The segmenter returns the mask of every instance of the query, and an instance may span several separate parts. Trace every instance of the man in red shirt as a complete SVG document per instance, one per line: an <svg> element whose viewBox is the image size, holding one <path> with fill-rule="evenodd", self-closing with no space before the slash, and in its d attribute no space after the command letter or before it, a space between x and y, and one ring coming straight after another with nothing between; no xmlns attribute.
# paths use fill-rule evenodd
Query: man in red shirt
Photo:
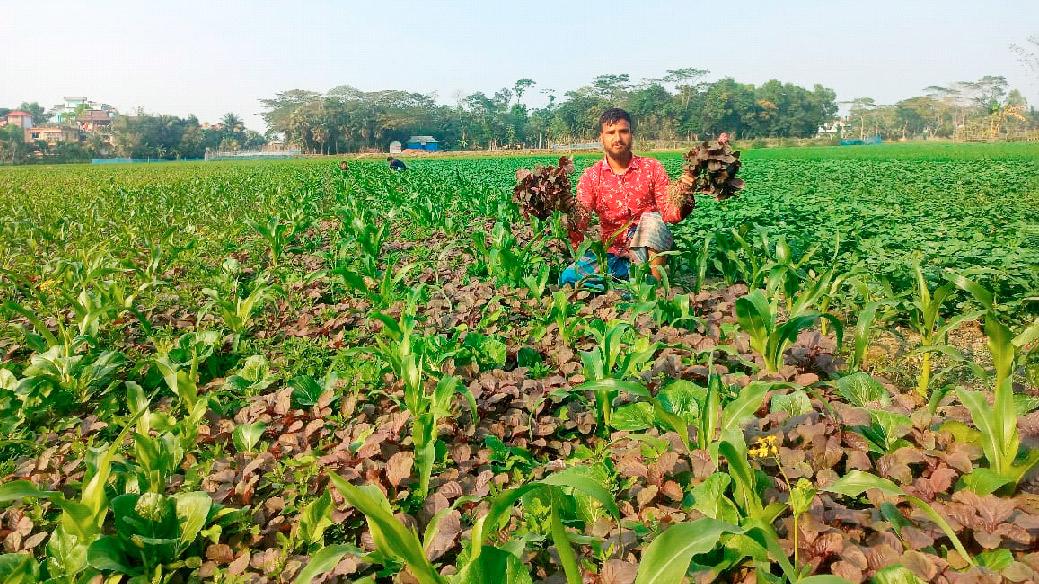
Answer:
<svg viewBox="0 0 1039 584"><path fill-rule="evenodd" d="M665 263L665 258L656 254L673 248L673 236L665 223L674 223L682 219L685 210L675 203L669 193L670 181L661 163L655 159L634 155L631 150L633 141L630 114L619 108L609 108L600 117L600 139L606 156L585 170L579 181L577 189L578 219L575 231L570 232L570 239L575 248L582 242L592 212L599 216L602 241L607 243L609 273L614 277L627 279L631 263L649 263L653 276L659 278L659 267ZM595 275L598 269L596 258L590 252L564 270L560 279L561 284L576 284Z"/></svg>

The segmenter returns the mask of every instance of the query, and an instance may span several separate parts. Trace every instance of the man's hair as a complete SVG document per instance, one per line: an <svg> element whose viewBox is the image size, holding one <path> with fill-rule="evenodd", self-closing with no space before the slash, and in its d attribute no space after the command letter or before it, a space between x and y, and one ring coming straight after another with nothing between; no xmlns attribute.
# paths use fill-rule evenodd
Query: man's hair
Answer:
<svg viewBox="0 0 1039 584"><path fill-rule="evenodd" d="M600 130L604 125L611 125L623 120L627 121L631 126L632 122L630 114L621 108L611 107L603 112L599 119L599 126Z"/></svg>
<svg viewBox="0 0 1039 584"><path fill-rule="evenodd" d="M393 157L392 156L388 156L387 159L388 161L392 161L393 159Z"/></svg>

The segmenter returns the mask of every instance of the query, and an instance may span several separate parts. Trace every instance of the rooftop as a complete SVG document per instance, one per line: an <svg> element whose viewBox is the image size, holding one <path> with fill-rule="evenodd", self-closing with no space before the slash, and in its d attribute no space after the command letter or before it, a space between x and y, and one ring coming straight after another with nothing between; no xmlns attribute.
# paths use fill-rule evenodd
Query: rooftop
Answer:
<svg viewBox="0 0 1039 584"><path fill-rule="evenodd" d="M85 110L78 118L79 121L88 122L111 121L111 117L107 111L101 110Z"/></svg>

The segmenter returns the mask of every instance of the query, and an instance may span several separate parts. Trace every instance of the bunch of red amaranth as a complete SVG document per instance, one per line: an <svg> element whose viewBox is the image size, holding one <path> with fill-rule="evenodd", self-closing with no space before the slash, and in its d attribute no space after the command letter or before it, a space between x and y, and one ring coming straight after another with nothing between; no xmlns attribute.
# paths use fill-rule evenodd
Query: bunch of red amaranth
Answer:
<svg viewBox="0 0 1039 584"><path fill-rule="evenodd" d="M693 147L684 157L683 174L675 184L671 193L672 201L682 209L682 217L688 216L695 204L694 194L710 194L720 201L730 198L744 187L744 180L735 177L741 165L739 151L733 150L729 144L714 140L704 142Z"/></svg>
<svg viewBox="0 0 1039 584"><path fill-rule="evenodd" d="M576 231L582 215L588 213L577 204L572 188L570 176L575 170L574 162L565 155L559 159L558 166L538 166L533 169L519 169L516 173L516 185L514 189L514 201L519 207L525 218L533 216L543 220L549 218L556 210L566 215L570 231Z"/></svg>

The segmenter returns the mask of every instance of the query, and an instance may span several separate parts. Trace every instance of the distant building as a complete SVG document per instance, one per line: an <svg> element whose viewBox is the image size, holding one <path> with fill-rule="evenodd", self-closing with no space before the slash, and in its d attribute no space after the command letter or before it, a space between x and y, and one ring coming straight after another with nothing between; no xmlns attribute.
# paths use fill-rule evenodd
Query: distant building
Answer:
<svg viewBox="0 0 1039 584"><path fill-rule="evenodd" d="M390 142L389 149L389 153L394 154L399 154L402 149L401 142L395 140Z"/></svg>
<svg viewBox="0 0 1039 584"><path fill-rule="evenodd" d="M818 128L817 135L822 137L829 136L834 136L839 137L844 135L844 130L850 126L847 120L838 119L833 121L825 123Z"/></svg>
<svg viewBox="0 0 1039 584"><path fill-rule="evenodd" d="M6 117L6 125L15 125L27 130L33 127L33 121L32 116L30 113L19 110L15 110L8 113Z"/></svg>
<svg viewBox="0 0 1039 584"><path fill-rule="evenodd" d="M87 132L106 131L110 128L113 120L113 116L111 111L96 109L84 110L77 119L80 129Z"/></svg>
<svg viewBox="0 0 1039 584"><path fill-rule="evenodd" d="M118 113L116 109L110 105L90 100L86 97L65 97L63 103L53 106L48 113L48 121L55 124L70 123L74 123L76 120L67 119L79 109L87 111L98 110L109 112L112 117Z"/></svg>
<svg viewBox="0 0 1039 584"><path fill-rule="evenodd" d="M407 141L406 145L407 149L415 150L438 151L438 141L432 136L411 136Z"/></svg>
<svg viewBox="0 0 1039 584"><path fill-rule="evenodd" d="M54 124L46 124L48 125L34 126L25 130L25 141L30 142L43 141L52 146L59 143L70 142L79 142L80 138L80 133L78 129L72 127Z"/></svg>

